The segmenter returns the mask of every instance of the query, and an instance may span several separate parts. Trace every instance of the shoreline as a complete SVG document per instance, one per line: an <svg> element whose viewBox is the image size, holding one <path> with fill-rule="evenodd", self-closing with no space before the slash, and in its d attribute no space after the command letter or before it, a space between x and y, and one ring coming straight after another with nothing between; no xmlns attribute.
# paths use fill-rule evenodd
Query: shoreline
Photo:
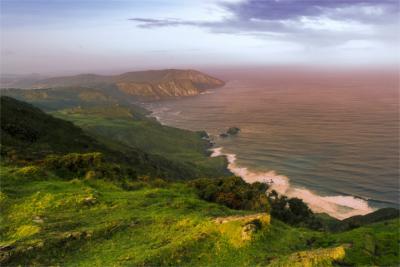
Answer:
<svg viewBox="0 0 400 267"><path fill-rule="evenodd" d="M345 195L323 196L306 188L294 186L290 184L290 179L283 175L278 174L273 170L265 172L254 172L245 167L237 165L237 154L226 153L222 152L223 147L215 147L216 143L212 139L209 133L204 130L202 131L192 131L200 133L204 132L205 134L199 138L206 141L205 153L210 157L217 157L222 156L226 159L225 170L233 175L239 176L248 183L251 183L257 181L269 184L271 189L277 191L279 194L294 198L294 197L302 199L314 213L325 213L337 219L341 220L358 215L365 215L375 211L376 209L369 206L368 201L355 196ZM148 105L143 105L145 109L150 111L149 117L154 118L159 124L174 127L170 125L163 123L159 115L157 117L157 112ZM165 111L167 108L161 108L161 111Z"/></svg>
<svg viewBox="0 0 400 267"><path fill-rule="evenodd" d="M365 215L377 210L369 206L368 201L354 196L339 195L331 196L322 196L306 188L292 186L288 177L278 174L273 170L265 172L254 172L245 167L239 166L236 164L237 158L236 154L222 153L223 147L216 147L210 149L212 152L211 157L217 157L222 156L228 159L228 168L233 174L238 176L248 183L259 182L263 182L269 184L271 190L277 191L280 195L284 195L293 198L300 198L305 202L314 213L325 213L337 219L341 220L358 215Z"/></svg>

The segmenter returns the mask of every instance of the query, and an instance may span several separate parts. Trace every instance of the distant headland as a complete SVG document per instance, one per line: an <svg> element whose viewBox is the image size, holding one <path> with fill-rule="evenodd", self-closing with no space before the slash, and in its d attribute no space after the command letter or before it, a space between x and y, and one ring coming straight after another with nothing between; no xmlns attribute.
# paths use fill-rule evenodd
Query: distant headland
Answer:
<svg viewBox="0 0 400 267"><path fill-rule="evenodd" d="M138 100L145 101L159 100L177 97L194 96L199 94L208 89L216 88L225 85L224 81L195 70L187 69L183 70L179 69L165 69L163 70L152 70L129 72L118 75L81 74L73 76L54 77L45 79L33 79L30 81L26 79L15 79L7 83L2 83L2 88L24 88L37 89L67 87L85 87L117 92L124 95Z"/></svg>

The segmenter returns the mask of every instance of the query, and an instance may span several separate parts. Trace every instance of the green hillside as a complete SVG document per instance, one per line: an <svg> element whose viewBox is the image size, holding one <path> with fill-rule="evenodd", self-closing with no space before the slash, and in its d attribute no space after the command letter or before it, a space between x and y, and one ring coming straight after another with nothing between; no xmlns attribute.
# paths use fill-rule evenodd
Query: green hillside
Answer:
<svg viewBox="0 0 400 267"><path fill-rule="evenodd" d="M399 264L399 220L392 220L361 227L355 230L334 234L313 231L302 228L294 228L273 219L270 224L268 215L247 216L252 212L233 210L226 207L200 200L193 189L181 183L162 183L158 181L136 182L136 188L129 190L125 190L110 182L102 180L77 178L68 180L59 178L51 172L45 171L30 173L23 168L1 166L2 183L1 204L2 209L0 259L4 266L26 265L45 266L53 265L76 266L249 266L330 266L331 264L363 266L368 265L393 266ZM246 229L252 229L249 225L255 227L244 236ZM225 218L226 222L220 222Z"/></svg>
<svg viewBox="0 0 400 267"><path fill-rule="evenodd" d="M56 117L71 121L86 131L99 139L110 139L122 144L126 147L136 147L149 153L159 155L175 162L183 162L189 165L199 173L198 177L203 176L211 176L213 177L226 175L226 161L222 158L210 158L207 150L209 146L208 142L202 139L202 134L161 125L161 124L152 119L144 118L134 119L127 108L122 107L109 109L101 107L97 109L93 108L79 109L69 109L51 113ZM117 149L125 149L121 147Z"/></svg>
<svg viewBox="0 0 400 267"><path fill-rule="evenodd" d="M126 106L105 104L65 107L51 112L56 118L29 104L2 95L1 100L1 152L0 175L1 181L0 204L0 266L395 266L399 265L400 223L397 210L386 209L364 216L356 216L343 221L317 216L299 199L276 195L274 191L265 194L268 185L260 183L248 184L238 177L226 177L224 158L207 161L207 142L201 139L201 134L163 126ZM210 173L209 178L193 179Z"/></svg>
<svg viewBox="0 0 400 267"><path fill-rule="evenodd" d="M163 126L151 118L147 118L148 111L136 105L127 102L119 96L111 95L95 89L76 87L69 88L43 89L28 90L14 89L2 90L1 94L5 96L11 96L39 107L62 119L68 120L79 126L98 141L114 151L129 153L133 151L141 151L164 159L178 171L183 173L179 177L219 176L229 174L226 168L226 161L222 158L210 158L206 150L209 145L207 141L202 139L200 133L183 130L171 127Z"/></svg>
<svg viewBox="0 0 400 267"><path fill-rule="evenodd" d="M128 169L138 174L156 175L164 178L179 179L185 179L197 177L202 174L201 170L194 168L192 163L173 161L159 155L148 153L136 147L127 147L116 141L103 138L100 140L90 136L79 128L70 122L56 118L47 114L31 105L2 95L1 100L1 154L4 160L16 163L23 163L26 161L40 161L50 155L62 155L70 153L100 152L104 157L106 162L115 164L123 170Z"/></svg>
<svg viewBox="0 0 400 267"><path fill-rule="evenodd" d="M34 157L39 158L49 154L60 153L94 151L102 149L101 145L94 139L85 134L82 130L71 123L48 115L39 109L29 104L7 97L1 96L1 103L1 150L2 154L15 154L26 158Z"/></svg>

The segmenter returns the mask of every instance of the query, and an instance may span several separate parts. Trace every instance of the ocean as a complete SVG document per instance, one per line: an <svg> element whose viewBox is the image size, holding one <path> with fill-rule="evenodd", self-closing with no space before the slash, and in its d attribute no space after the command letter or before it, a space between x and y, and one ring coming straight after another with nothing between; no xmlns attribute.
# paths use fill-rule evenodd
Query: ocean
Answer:
<svg viewBox="0 0 400 267"><path fill-rule="evenodd" d="M248 182L260 181L270 183L272 188L282 194L303 199L314 212L324 212L341 219L360 214L366 214L380 207L396 207L399 203L399 81L396 72L380 70L354 70L350 71L307 69L265 69L216 71L214 75L228 81L224 87L206 91L199 96L149 103L145 105L162 124L193 130L205 130L210 134L215 144L211 156L225 155L229 161L229 169ZM235 136L223 138L218 135L232 126L240 127L241 131Z"/></svg>

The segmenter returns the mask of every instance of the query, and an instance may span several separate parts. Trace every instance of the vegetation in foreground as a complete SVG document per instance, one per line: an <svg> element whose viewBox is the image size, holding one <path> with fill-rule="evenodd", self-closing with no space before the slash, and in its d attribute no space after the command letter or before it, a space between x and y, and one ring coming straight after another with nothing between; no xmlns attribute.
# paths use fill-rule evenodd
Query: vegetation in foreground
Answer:
<svg viewBox="0 0 400 267"><path fill-rule="evenodd" d="M326 266L330 264L353 265L373 265L392 266L398 264L398 219L368 225L349 231L333 234L288 226L273 218L271 223L266 219L261 224L256 221L250 223L259 226L254 228L250 238L244 238L243 234L249 222L238 219L217 224L216 218L236 215L245 217L253 212L235 210L199 199L195 190L183 183L168 183L159 179L140 178L132 182L132 188L128 191L110 181L73 175L68 179L59 177L51 171L33 167L13 167L1 165L2 184L1 203L2 212L1 231L1 262L7 266L23 265L108 266L130 265L149 266L169 265L206 266L250 266L261 265L284 266L296 264L300 266Z"/></svg>
<svg viewBox="0 0 400 267"><path fill-rule="evenodd" d="M179 156L172 161L158 154L151 154L134 146L122 145L111 135L101 135L82 130L69 122L54 118L29 105L10 98L2 97L1 102L1 129L2 137L1 142L2 162L0 166L1 185L0 206L2 215L0 219L0 263L5 266L31 265L36 266L62 265L69 266L266 266L369 266L373 265L394 266L399 264L399 224L398 211L386 210L340 222L326 218L323 225L333 225L336 232L331 232L329 227L315 228L313 223L316 217L302 201L278 196L272 192L268 195L263 194L267 186L259 183L249 185L237 177L184 181L185 169L179 165ZM69 129L69 137L61 133L59 129ZM176 143L177 149L189 149L180 147L183 143ZM143 128L138 127L135 131L140 135ZM159 151L167 151L163 146ZM119 154L119 147L124 153Z"/></svg>

